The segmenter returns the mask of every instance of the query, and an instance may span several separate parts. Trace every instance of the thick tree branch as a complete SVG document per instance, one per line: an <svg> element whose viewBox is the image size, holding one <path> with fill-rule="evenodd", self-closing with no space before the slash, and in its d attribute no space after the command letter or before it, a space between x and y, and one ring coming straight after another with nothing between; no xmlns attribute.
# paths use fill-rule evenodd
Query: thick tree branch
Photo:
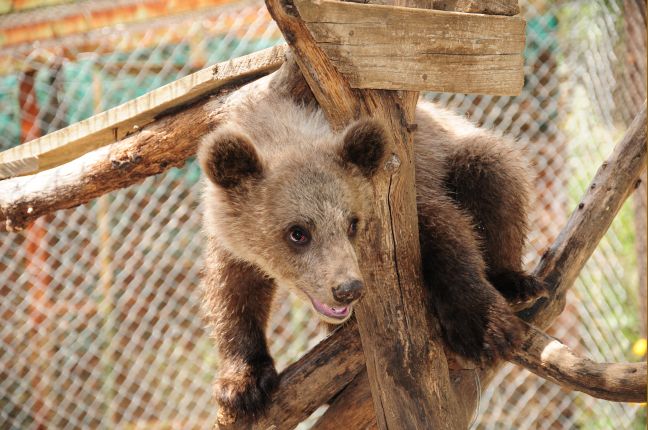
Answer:
<svg viewBox="0 0 648 430"><path fill-rule="evenodd" d="M234 90L277 69L284 61L285 47L279 47L213 66L215 82L210 83L206 79L196 86L187 86L194 97L206 88L211 89L211 93L202 93L204 98L187 105L174 105L172 112L157 111L154 122L112 144L99 148L63 165L31 175L7 179L0 181L0 229L20 230L39 217L58 210L75 207L109 192L135 184L150 176L184 164L185 160L195 154L197 144L218 122L225 110L229 96ZM173 93L178 100L185 100L186 94L181 91L182 85ZM120 116L109 111L99 116L114 119ZM254 82L251 86L268 85L269 78L259 82ZM133 109L127 104L114 109L118 111ZM62 130L62 135L71 134Z"/></svg>
<svg viewBox="0 0 648 430"><path fill-rule="evenodd" d="M645 402L647 394L646 386L647 376L646 363L596 363L589 359L580 357L575 354L566 346L557 340L532 327L529 336L520 350L515 355L511 361L546 379L550 380L566 389L580 391L597 398L621 402Z"/></svg>
<svg viewBox="0 0 648 430"><path fill-rule="evenodd" d="M294 59L298 65L304 77L332 127L339 130L346 126L350 119L357 118L360 113L360 105L357 99L357 92L350 87L343 76L333 65L316 43L300 17L297 8L291 1L277 0L267 0L266 5L269 12L279 27L294 54ZM325 85L335 81L338 85Z"/></svg>
<svg viewBox="0 0 648 430"><path fill-rule="evenodd" d="M647 374L646 363L597 363L587 358L579 357L559 341L529 325L526 339L521 349L516 352L510 361L523 367L541 377L549 380L569 390L580 391L597 398L620 402L645 402L647 394L646 385ZM329 408L313 427L313 430L331 430L339 428L340 423L351 423L354 429L373 429L377 428L366 371L361 371L350 384L337 394ZM462 382L461 392L466 396L473 396L479 388L474 380L479 369L451 370L451 380ZM480 386L485 389L486 381L481 380ZM347 351L349 355L354 355L354 351ZM480 371L479 378L483 378L484 374Z"/></svg>
<svg viewBox="0 0 648 430"><path fill-rule="evenodd" d="M557 318L564 309L567 292L604 235L627 198L639 184L639 176L646 167L647 154L646 137L646 102L636 116L620 143L616 145L612 154L601 166L590 184L586 193L554 243L544 254L534 273L551 287L551 296L547 299L541 299L531 308L520 313L521 317L535 326L546 328Z"/></svg>

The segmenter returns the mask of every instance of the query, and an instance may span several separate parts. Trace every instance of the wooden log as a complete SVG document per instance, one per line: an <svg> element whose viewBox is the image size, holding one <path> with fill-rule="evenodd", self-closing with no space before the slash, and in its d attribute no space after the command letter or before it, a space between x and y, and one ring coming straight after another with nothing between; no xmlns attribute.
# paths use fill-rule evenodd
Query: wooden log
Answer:
<svg viewBox="0 0 648 430"><path fill-rule="evenodd" d="M178 167L184 164L185 160L195 154L198 141L216 125L226 109L229 97L235 89L246 84L251 79L258 77L243 73L213 95L212 99L203 99L178 111L160 118L138 132L110 145L100 148L63 165L28 176L0 180L0 227L10 231L23 229L32 221L45 214L80 205L109 192L135 184L149 176L161 173L172 167ZM244 70L256 70L260 74L269 73L267 55L259 56L263 66L257 67L252 65ZM263 87L270 84L272 78L268 77L246 86L244 90Z"/></svg>
<svg viewBox="0 0 648 430"><path fill-rule="evenodd" d="M347 79L352 88L366 88L419 91L426 90L441 92L476 93L496 95L518 95L523 85L523 54L525 43L525 21L520 17L493 16L463 13L451 13L432 10L341 2L330 0L311 1L307 0L295 0L295 5L311 34L303 37L312 37L335 66Z"/></svg>
<svg viewBox="0 0 648 430"><path fill-rule="evenodd" d="M589 359L580 357L575 354L566 346L557 340L536 329L532 329L532 334L525 342L521 349L517 351L512 361L517 364L544 378L556 383L566 389L583 392L596 398L619 402L645 402L647 394L646 383L648 375L645 362L637 363L596 363Z"/></svg>
<svg viewBox="0 0 648 430"><path fill-rule="evenodd" d="M295 54L299 66L321 107L337 128L341 128L361 114L383 121L392 143L386 152L390 155L386 164L372 180L375 205L372 209L371 226L358 242L357 253L364 264L363 276L367 286L365 294L356 311L379 428L450 429L465 427L467 419L455 399L442 346L437 333L430 334L430 327L438 328L427 311L420 269L420 251L418 245L418 224L416 212L412 144L412 134L417 93L368 90L353 91L346 80L338 73L312 37L294 4L284 0L267 0L266 5Z"/></svg>
<svg viewBox="0 0 648 430"><path fill-rule="evenodd" d="M542 377L559 385L565 389L583 392L593 397L618 402L645 402L647 394L646 388L647 368L645 362L635 363L596 363L589 359L580 357L559 341L532 327L531 327L521 349L517 351L511 361ZM377 429L366 373L363 371L337 395L329 408L313 427L313 430L331 430L339 428L341 423L351 423L353 429ZM487 384L487 379L480 379L480 383L471 384L471 377L478 369L466 369L467 376L456 370L452 372L453 379L464 376L463 392L472 396L477 390L485 388ZM479 379L484 377L480 372Z"/></svg>
<svg viewBox="0 0 648 430"><path fill-rule="evenodd" d="M377 426L372 405L372 400L368 377L364 368L352 382L345 387L334 399L326 411L311 428L311 430L340 430L340 423L344 423L344 428L359 430L372 430L377 429Z"/></svg>
<svg viewBox="0 0 648 430"><path fill-rule="evenodd" d="M540 262L534 271L534 275L545 280L552 290L549 299L541 299L531 308L520 313L521 317L532 324L542 328L548 327L563 310L565 305L567 292L604 235L627 198L639 184L638 178L646 166L646 105L645 103L622 139L616 146L610 157L601 165L578 206L554 243L543 255Z"/></svg>
<svg viewBox="0 0 648 430"><path fill-rule="evenodd" d="M70 161L95 149L117 141L135 132L171 111L178 109L226 86L264 75L276 70L284 61L286 47L282 45L261 51L212 66L168 84L135 99L62 129L0 153L0 179L21 175L32 174Z"/></svg>

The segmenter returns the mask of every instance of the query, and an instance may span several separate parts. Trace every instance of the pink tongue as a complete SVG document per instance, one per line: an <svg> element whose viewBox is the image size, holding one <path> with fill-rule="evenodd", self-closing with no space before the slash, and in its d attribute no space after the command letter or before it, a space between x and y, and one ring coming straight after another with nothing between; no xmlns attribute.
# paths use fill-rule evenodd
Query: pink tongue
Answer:
<svg viewBox="0 0 648 430"><path fill-rule="evenodd" d="M311 298L313 304L317 311L327 316L334 318L342 318L347 316L349 311L349 306L339 307L331 307L320 302L315 299Z"/></svg>

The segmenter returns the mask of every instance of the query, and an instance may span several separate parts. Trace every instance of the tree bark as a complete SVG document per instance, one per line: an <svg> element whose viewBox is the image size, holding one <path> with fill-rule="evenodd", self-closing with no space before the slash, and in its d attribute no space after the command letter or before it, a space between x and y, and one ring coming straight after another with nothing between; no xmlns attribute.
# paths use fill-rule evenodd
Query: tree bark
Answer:
<svg viewBox="0 0 648 430"><path fill-rule="evenodd" d="M513 358L512 362L522 366L530 371L563 387L570 390L580 391L597 398L620 402L643 402L646 398L646 382L647 378L646 363L596 363L586 358L578 357L564 344L540 331L533 329L532 334Z"/></svg>
<svg viewBox="0 0 648 430"><path fill-rule="evenodd" d="M48 213L81 205L109 192L135 184L150 176L161 173L173 167L181 167L187 158L195 155L198 142L217 124L226 109L229 98L233 91L273 71L283 62L283 57L268 65L268 54L257 56L259 62L250 61L228 78L228 84L220 87L211 96L188 105L176 106L173 111L157 117L155 121L137 132L109 145L97 149L60 166L31 175L0 180L0 227L10 231L22 230L32 221ZM269 84L270 78L251 83L247 87L257 88Z"/></svg>

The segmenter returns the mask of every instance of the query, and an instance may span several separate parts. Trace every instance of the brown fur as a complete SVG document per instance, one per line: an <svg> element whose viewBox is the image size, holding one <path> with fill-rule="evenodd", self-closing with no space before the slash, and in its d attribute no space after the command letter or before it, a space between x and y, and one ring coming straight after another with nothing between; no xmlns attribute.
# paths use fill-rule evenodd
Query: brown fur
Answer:
<svg viewBox="0 0 648 430"><path fill-rule="evenodd" d="M278 379L263 335L275 285L285 285L313 305L327 323L341 323L349 317L328 316L327 312L342 311L357 299L362 279L353 247L353 223L358 220L358 234L368 227L370 178L382 164L387 144L383 128L373 120L361 120L338 135L331 131L319 109L297 105L279 91L249 95L232 110L228 123L204 139L198 156L207 178L204 194L206 235L208 243L204 281L206 315L223 362L216 388L217 402L230 415L252 416L263 408ZM416 179L423 271L433 309L440 318L445 341L452 350L479 363L504 358L520 338L521 328L505 300L527 302L545 293L541 284L522 272L522 252L526 236L529 193L528 169L521 154L504 140L428 103L420 103L417 112L418 130L415 135ZM305 245L293 241L295 229L308 235ZM355 287L353 294L339 294L351 285Z"/></svg>

